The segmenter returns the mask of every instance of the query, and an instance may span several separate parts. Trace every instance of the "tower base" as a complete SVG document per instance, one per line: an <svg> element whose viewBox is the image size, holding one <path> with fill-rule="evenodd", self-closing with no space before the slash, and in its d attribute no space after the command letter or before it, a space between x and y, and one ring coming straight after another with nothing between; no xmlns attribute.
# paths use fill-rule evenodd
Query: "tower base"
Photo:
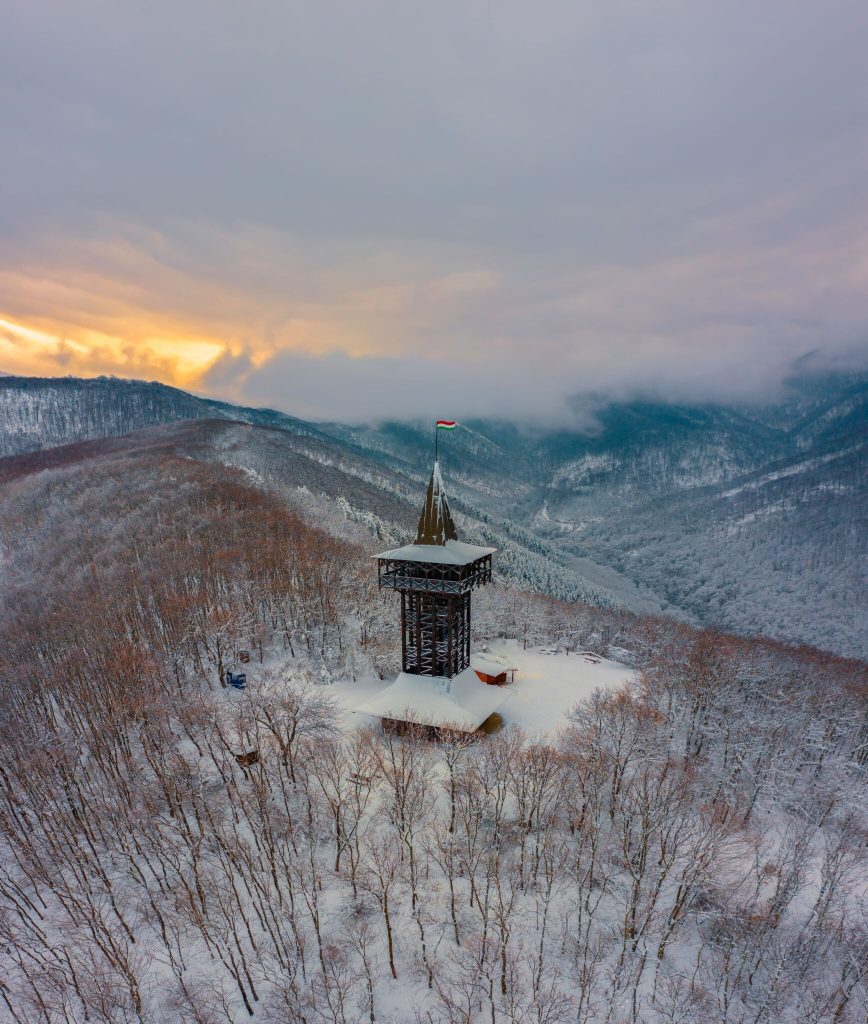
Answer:
<svg viewBox="0 0 868 1024"><path fill-rule="evenodd" d="M507 699L510 691L484 684L473 669L468 667L454 677L426 676L401 672L393 683L370 700L352 710L356 712L383 718L463 732L474 732Z"/></svg>

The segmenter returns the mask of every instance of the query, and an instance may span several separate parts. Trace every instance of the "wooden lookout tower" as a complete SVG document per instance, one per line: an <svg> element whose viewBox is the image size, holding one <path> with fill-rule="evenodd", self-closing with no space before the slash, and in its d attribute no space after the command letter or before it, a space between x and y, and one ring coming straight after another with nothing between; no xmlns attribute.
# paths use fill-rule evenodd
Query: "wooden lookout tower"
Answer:
<svg viewBox="0 0 868 1024"><path fill-rule="evenodd" d="M471 650L471 591L491 581L493 548L460 542L450 511L439 465L435 460L414 543L377 555L379 588L395 590L401 594L402 671L393 685L357 710L392 720L422 722L435 726L447 725L466 731L476 730L504 699L495 688L486 686L470 666Z"/></svg>
<svg viewBox="0 0 868 1024"><path fill-rule="evenodd" d="M473 589L490 582L493 549L460 542L449 509L438 462L435 461L414 544L382 553L378 557L379 587L397 590L401 595L402 671L421 675L453 678L469 666L470 658L471 594Z"/></svg>

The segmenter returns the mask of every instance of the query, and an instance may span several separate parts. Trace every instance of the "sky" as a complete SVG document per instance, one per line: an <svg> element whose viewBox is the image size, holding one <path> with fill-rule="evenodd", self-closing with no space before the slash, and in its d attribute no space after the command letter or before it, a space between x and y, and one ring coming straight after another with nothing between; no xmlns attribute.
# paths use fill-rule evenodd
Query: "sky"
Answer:
<svg viewBox="0 0 868 1024"><path fill-rule="evenodd" d="M349 421L410 416L506 415L518 420L567 418L578 394L647 395L685 400L765 400L808 351L816 368L863 366L868 360L868 8L864 0L574 0L563 2L207 0L75 0L5 0L0 17L4 53L0 68L0 370L20 375L104 374L160 380L204 394L310 417Z"/></svg>

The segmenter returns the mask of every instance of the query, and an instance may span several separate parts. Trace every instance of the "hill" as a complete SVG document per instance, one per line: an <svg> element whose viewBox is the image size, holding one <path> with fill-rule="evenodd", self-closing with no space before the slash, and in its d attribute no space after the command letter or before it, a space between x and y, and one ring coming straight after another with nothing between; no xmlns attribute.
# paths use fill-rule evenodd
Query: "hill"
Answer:
<svg viewBox="0 0 868 1024"><path fill-rule="evenodd" d="M403 498L318 457L320 441L246 424L198 419L5 460L0 495L0 1019L16 1022L349 1022L464 1021L611 1022L615 1017L703 1024L724 1005L730 1020L860 1024L864 1018L865 807L858 786L864 770L865 670L858 663L769 641L697 631L681 623L489 586L475 594L472 641L519 668L502 707L506 720L525 724L478 738L404 736L344 713L396 672L400 655L394 594L379 593L369 555L375 513L357 520L321 489L342 489L387 517L400 517ZM243 668L244 690L227 685L226 672Z"/></svg>
<svg viewBox="0 0 868 1024"><path fill-rule="evenodd" d="M197 419L148 428L123 437L87 441L0 460L0 485L35 476L75 470L79 474L102 472L106 466L123 465L130 474L153 458L167 458L235 470L250 484L279 498L282 504L305 516L334 536L351 538L370 552L407 541L415 529L424 481L365 459L364 454L337 445L328 438L225 420ZM454 514L463 538L473 543L490 544L499 548L498 577L515 586L567 600L581 600L599 607L614 607L622 603L612 591L588 581L574 566L574 559L567 553L515 524L495 520L457 499ZM629 592L629 583L623 582L622 591Z"/></svg>
<svg viewBox="0 0 868 1024"><path fill-rule="evenodd" d="M160 383L105 377L91 378L37 378L5 376L0 379L0 410L2 425L0 432L0 456L16 455L95 438L122 436L145 427L177 421L218 418L276 426L291 432L316 433L314 426L273 410L252 410L202 398Z"/></svg>
<svg viewBox="0 0 868 1024"><path fill-rule="evenodd" d="M866 570L868 376L796 377L778 401L764 407L691 406L657 402L592 402L577 410L579 427L550 429L492 421L466 421L443 447L450 492L472 535L505 548L503 564L513 582L563 598L618 603L635 611L667 612L746 633L760 632L857 656L868 656L868 633L862 583ZM412 496L428 470L431 451L430 424L392 421L368 426L307 422L270 409L256 410L200 398L162 385L103 378L94 381L5 378L0 379L0 451L19 454L90 437L118 437L145 427L181 421L207 421L197 443L205 451L286 491L300 488L342 503L345 515L381 537L412 526ZM216 427L222 421L269 429L258 432Z"/></svg>

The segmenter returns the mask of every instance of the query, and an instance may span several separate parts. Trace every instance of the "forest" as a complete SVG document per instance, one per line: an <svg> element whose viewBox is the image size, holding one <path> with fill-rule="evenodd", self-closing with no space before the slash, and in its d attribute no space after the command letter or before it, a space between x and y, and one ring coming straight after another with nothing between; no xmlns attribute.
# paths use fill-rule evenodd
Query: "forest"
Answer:
<svg viewBox="0 0 868 1024"><path fill-rule="evenodd" d="M768 406L588 400L585 417L550 426L489 420L466 420L444 449L451 499L468 540L498 547L501 574L512 587L597 606L620 604L640 614L666 613L742 635L760 634L863 659L868 655L868 614L861 596L868 560L865 539L868 534L868 377L862 373L793 376ZM245 408L203 398L156 383L112 378L0 378L0 450L14 466L26 458L63 460L88 446L162 444L244 469L268 489L286 492L304 486L315 495L346 500L358 518L367 518L373 531L411 526L419 490L430 472L430 423L419 421L391 421L362 425L307 422L274 410Z"/></svg>
<svg viewBox="0 0 868 1024"><path fill-rule="evenodd" d="M629 663L638 673L636 685L579 702L557 735L527 736L515 725L484 737L406 735L348 724L332 696L332 680L394 673L398 658L394 605L376 590L371 538L333 512L313 522L240 470L166 452L107 448L101 457L7 476L0 489L0 748L0 1019L16 1023L347 1024L513 1022L597 1024L856 1024L866 1019L868 950L865 793L868 692L865 664L814 651L526 593L502 584L480 593L474 607L474 643L501 636L569 651L590 650ZM226 672L243 659L249 681L243 693L226 686Z"/></svg>

